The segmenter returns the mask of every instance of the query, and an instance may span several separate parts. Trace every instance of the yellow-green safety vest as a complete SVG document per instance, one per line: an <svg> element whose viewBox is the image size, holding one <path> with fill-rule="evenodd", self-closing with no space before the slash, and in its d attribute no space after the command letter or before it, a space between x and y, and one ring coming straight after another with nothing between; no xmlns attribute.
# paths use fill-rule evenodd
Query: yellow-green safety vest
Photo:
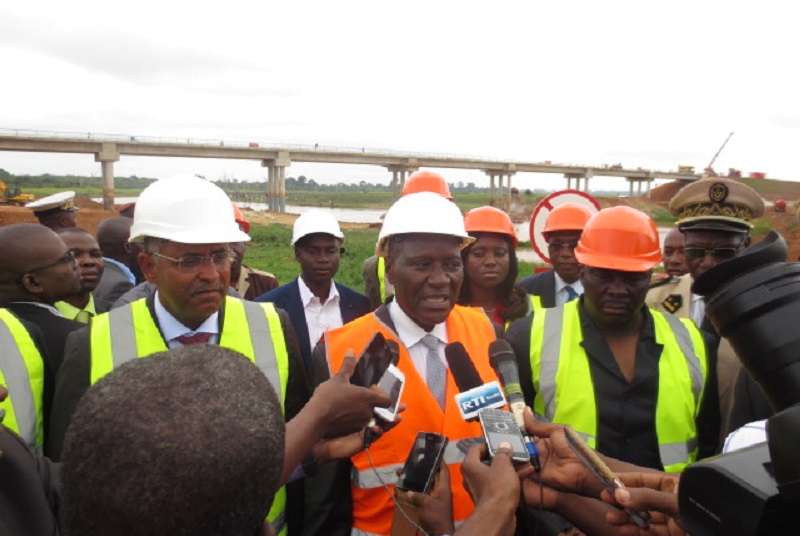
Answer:
<svg viewBox="0 0 800 536"><path fill-rule="evenodd" d="M386 299L386 285L385 281L386 275L385 256L378 256L376 265L377 277L379 284L380 302L384 303Z"/></svg>
<svg viewBox="0 0 800 536"><path fill-rule="evenodd" d="M529 312L533 312L534 314L543 308L541 296L532 294L529 294L529 302L530 300Z"/></svg>
<svg viewBox="0 0 800 536"><path fill-rule="evenodd" d="M4 412L3 424L16 433L35 451L41 451L43 444L43 411L44 363L40 353L30 334L23 324L8 309L0 309L0 385L5 385L8 391L7 399L0 403L0 407Z"/></svg>
<svg viewBox="0 0 800 536"><path fill-rule="evenodd" d="M533 383L536 392L533 411L544 421L569 425L584 438L591 447L596 448L597 424L597 408L588 358L582 344L583 338L578 308L579 300L574 300L559 307L537 311L533 318L530 345L530 359ZM703 337L692 321L649 309L654 321L656 343L663 346L659 362L659 385L656 406L656 428L661 462L666 472L679 472L697 458L697 438L696 419L701 403L707 375L707 357Z"/></svg>
<svg viewBox="0 0 800 536"><path fill-rule="evenodd" d="M219 341L220 346L239 352L255 363L268 379L278 395L283 412L289 372L288 354L279 315L272 303L256 303L227 296L224 309L225 321ZM97 316L92 320L90 334L91 356L90 380L93 384L117 367L128 361L169 350L147 306L145 299L141 299ZM286 490L283 486L276 494L267 517L277 536L286 536L288 531L286 520Z"/></svg>

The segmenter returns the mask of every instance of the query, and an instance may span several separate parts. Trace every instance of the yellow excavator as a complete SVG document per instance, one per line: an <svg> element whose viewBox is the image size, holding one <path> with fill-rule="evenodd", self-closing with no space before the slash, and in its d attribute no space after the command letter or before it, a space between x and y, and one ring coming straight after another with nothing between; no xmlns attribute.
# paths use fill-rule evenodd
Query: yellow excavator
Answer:
<svg viewBox="0 0 800 536"><path fill-rule="evenodd" d="M4 181L0 180L0 204L6 204L22 206L29 202L34 200L35 198L34 194L22 193L21 192L18 186L13 186L9 189Z"/></svg>

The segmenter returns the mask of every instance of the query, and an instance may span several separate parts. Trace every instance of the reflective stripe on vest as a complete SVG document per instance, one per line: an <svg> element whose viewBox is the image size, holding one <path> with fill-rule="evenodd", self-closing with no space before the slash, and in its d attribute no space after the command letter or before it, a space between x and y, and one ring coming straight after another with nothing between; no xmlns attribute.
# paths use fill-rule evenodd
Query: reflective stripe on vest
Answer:
<svg viewBox="0 0 800 536"><path fill-rule="evenodd" d="M377 259L376 267L377 277L379 284L379 289L380 299L381 303L384 303L386 299L386 280L385 282L386 274L385 257L379 256Z"/></svg>
<svg viewBox="0 0 800 536"><path fill-rule="evenodd" d="M0 405L5 413L2 423L18 434L28 446L40 452L43 445L43 428L42 405L44 378L44 363L40 353L29 333L22 323L8 310L0 308L0 385L5 385L8 391L8 397Z"/></svg>
<svg viewBox="0 0 800 536"><path fill-rule="evenodd" d="M531 331L530 358L535 391L534 412L548 422L568 424L581 434L590 446L596 449L597 411L589 361L581 344L583 339L577 299L554 309L543 309L538 315L534 315ZM696 459L697 445L696 417L700 407L706 378L707 360L703 338L692 322L650 309L654 321L655 341L663 347L659 362L659 384L656 408L656 428L659 444L659 452L665 471L677 472Z"/></svg>
<svg viewBox="0 0 800 536"><path fill-rule="evenodd" d="M341 367L345 352L350 348L359 356L377 332L383 334L386 339L398 342L400 354L397 366L405 373L406 381L403 399L407 404L407 409L397 426L382 436L369 448L369 455L364 451L351 458L354 471L351 475L355 484L350 487L353 509L353 527L367 533L390 534L394 508L391 495L383 487L384 483L392 490L397 477L395 472L402 467L419 431L437 432L449 438L452 444L445 452L453 499L453 520L465 520L471 513L474 506L464 487L459 462L465 455L457 449L464 439L481 436L480 424L464 422L452 396L448 396L443 411L418 372L408 352L395 331L382 321L384 308L325 333L326 355L331 373L337 372ZM482 309L456 305L446 320L448 339L462 343L470 356L483 382L494 380L496 376L489 363L488 346L496 337L495 329ZM447 389L449 393L459 392L451 373L447 373Z"/></svg>
<svg viewBox="0 0 800 536"><path fill-rule="evenodd" d="M220 346L239 352L255 363L268 379L273 387L284 410L289 371L288 354L279 315L273 304L250 302L227 296L225 304L223 330L219 338ZM151 355L168 349L144 298L127 305L97 316L92 321L90 330L91 360L90 380L93 384L117 367L130 360ZM285 520L286 490L282 486L276 494L267 517L278 536L285 536L286 526Z"/></svg>
<svg viewBox="0 0 800 536"><path fill-rule="evenodd" d="M374 468L372 467L359 471L353 468L351 474L351 482L353 486L364 489L369 489L396 484L399 480L399 476L398 472L403 469L404 464L389 464ZM474 445L484 443L483 438L476 437L474 438L466 438L456 442L449 442L445 448L443 459L444 463L450 465L462 463L466 456L467 451Z"/></svg>
<svg viewBox="0 0 800 536"><path fill-rule="evenodd" d="M543 308L541 296L532 294L529 294L529 312L534 312L534 313Z"/></svg>

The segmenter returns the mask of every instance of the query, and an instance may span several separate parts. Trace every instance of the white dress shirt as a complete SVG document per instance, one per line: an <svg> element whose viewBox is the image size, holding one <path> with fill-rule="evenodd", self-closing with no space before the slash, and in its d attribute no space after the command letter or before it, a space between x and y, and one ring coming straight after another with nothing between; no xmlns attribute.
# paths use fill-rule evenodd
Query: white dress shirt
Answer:
<svg viewBox="0 0 800 536"><path fill-rule="evenodd" d="M426 361L429 349L422 343L422 338L429 334L408 316L393 299L388 306L389 314L400 340L408 350L413 363L418 373L427 385ZM446 323L441 323L434 326L430 333L439 341L438 354L446 370L448 368L444 350L448 342Z"/></svg>
<svg viewBox="0 0 800 536"><path fill-rule="evenodd" d="M310 345L312 350L326 331L341 327L343 323L340 306L340 296L333 280L332 279L329 294L324 303L308 288L301 276L297 280L307 326Z"/></svg>
<svg viewBox="0 0 800 536"><path fill-rule="evenodd" d="M692 294L691 297L690 316L697 326L701 326L705 316L705 312L706 306L705 300L703 296Z"/></svg>
<svg viewBox="0 0 800 536"><path fill-rule="evenodd" d="M569 285L574 289L578 296L582 295L584 291L580 278L573 283L566 283L554 270L555 284L555 305L559 306L568 302L569 294L565 287Z"/></svg>
<svg viewBox="0 0 800 536"><path fill-rule="evenodd" d="M723 454L725 454L767 441L766 426L766 419L749 423L734 431L728 435L724 443Z"/></svg>
<svg viewBox="0 0 800 536"><path fill-rule="evenodd" d="M157 290L154 299L154 307L159 326L164 337L167 342L170 349L183 346L176 338L186 335L193 335L197 333L208 333L212 334L209 340L209 344L217 344L219 339L218 312L215 312L210 316L195 330L190 329L183 324L176 318L162 305L158 291Z"/></svg>

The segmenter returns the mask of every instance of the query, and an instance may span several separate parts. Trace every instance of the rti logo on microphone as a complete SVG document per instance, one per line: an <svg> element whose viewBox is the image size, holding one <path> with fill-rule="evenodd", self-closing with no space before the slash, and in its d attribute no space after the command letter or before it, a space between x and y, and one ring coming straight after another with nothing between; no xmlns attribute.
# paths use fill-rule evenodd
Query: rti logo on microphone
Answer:
<svg viewBox="0 0 800 536"><path fill-rule="evenodd" d="M462 417L466 420L476 419L481 410L489 408L502 408L507 404L501 387L498 381L493 381L456 395L455 399L460 411Z"/></svg>

